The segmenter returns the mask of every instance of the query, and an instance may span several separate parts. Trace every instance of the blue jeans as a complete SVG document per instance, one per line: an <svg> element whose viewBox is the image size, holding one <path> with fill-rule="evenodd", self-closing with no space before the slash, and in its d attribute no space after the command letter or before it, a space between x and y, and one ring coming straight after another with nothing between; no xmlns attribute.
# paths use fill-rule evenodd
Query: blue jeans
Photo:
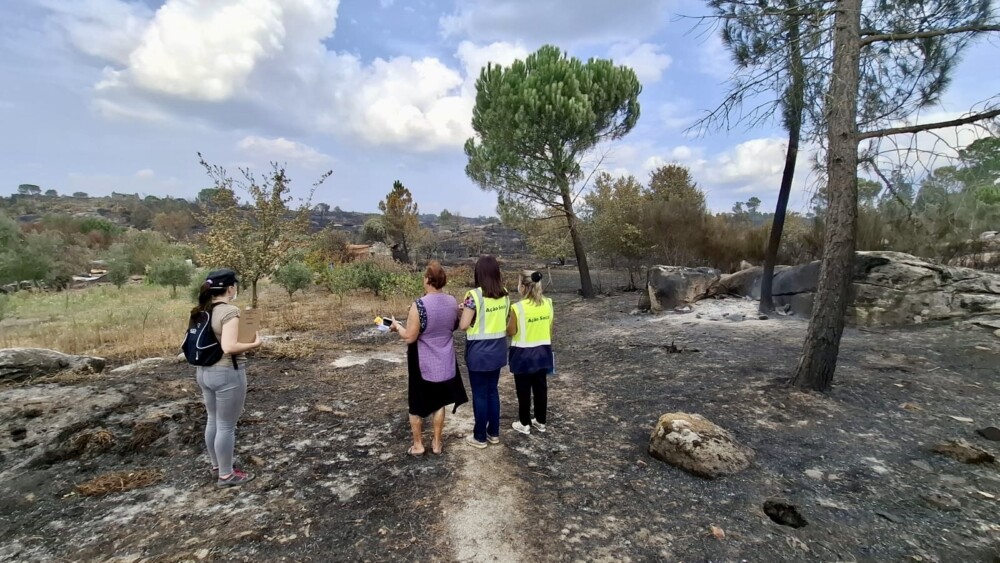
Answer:
<svg viewBox="0 0 1000 563"><path fill-rule="evenodd" d="M474 426L474 438L480 442L487 442L487 436L499 437L500 407L498 388L500 369L485 372L469 371L469 378L473 396Z"/></svg>

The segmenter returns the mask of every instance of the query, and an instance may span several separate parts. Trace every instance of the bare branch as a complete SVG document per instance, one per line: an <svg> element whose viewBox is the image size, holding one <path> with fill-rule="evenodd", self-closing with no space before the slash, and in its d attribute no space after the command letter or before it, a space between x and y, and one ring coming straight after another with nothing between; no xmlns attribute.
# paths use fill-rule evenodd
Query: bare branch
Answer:
<svg viewBox="0 0 1000 563"><path fill-rule="evenodd" d="M947 121L936 122L902 127L891 128L869 131L859 133L858 138L860 140L903 134L916 133L937 129L966 125L980 121L992 119L1000 116L1000 109L976 113L965 117Z"/></svg>
<svg viewBox="0 0 1000 563"><path fill-rule="evenodd" d="M882 41L908 41L918 39L922 39L933 38L947 35L965 33L977 33L1000 32L1000 25L967 25L953 28L921 32L905 33L882 33L871 31L862 33L861 45L863 46Z"/></svg>

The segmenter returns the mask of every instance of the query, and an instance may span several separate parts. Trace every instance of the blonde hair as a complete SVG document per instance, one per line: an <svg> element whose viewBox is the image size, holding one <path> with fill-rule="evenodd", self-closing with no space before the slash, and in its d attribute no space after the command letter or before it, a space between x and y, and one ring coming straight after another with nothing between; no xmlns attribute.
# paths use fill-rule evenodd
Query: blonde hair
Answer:
<svg viewBox="0 0 1000 563"><path fill-rule="evenodd" d="M542 305L543 301L542 286L541 282L544 277L539 271L525 270L520 273L520 284L524 289L524 297L536 305Z"/></svg>

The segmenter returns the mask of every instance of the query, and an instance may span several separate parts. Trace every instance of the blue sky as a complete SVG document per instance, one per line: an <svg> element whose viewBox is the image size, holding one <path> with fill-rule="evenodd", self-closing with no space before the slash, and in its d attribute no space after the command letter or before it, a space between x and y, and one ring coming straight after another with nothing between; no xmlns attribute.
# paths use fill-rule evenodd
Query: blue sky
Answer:
<svg viewBox="0 0 1000 563"><path fill-rule="evenodd" d="M461 145L468 136L475 77L487 61L506 63L550 42L579 57L608 57L635 68L643 84L642 117L631 134L611 147L601 166L613 173L632 173L643 180L658 163L679 162L689 166L715 211L755 195L773 207L784 154L783 132L776 126L691 136L684 129L722 98L731 66L718 38L679 15L701 15L705 4L691 0L193 0L3 0L0 9L0 192L13 192L19 183L33 183L65 193L83 191L93 194L121 192L189 197L211 184L198 165L196 152L234 171L240 165L262 170L270 160L287 162L297 195L302 195L325 169L335 172L314 199L357 211L373 211L397 178L410 188L424 212L437 212L445 208L467 215L494 214L495 197L476 188L465 176ZM995 72L997 47L983 42L967 52L941 105L926 111L924 117L953 116L1000 91L1000 73ZM803 161L791 206L803 210L815 179Z"/></svg>

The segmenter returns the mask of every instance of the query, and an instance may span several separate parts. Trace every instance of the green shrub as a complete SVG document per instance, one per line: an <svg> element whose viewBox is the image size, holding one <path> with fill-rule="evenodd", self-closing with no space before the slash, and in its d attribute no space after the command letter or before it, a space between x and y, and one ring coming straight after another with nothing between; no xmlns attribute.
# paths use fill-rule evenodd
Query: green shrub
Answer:
<svg viewBox="0 0 1000 563"><path fill-rule="evenodd" d="M273 277L276 283L285 289L288 292L290 300L294 293L304 289L312 283L312 272L308 266L300 261L291 261L286 264L277 270Z"/></svg>
<svg viewBox="0 0 1000 563"><path fill-rule="evenodd" d="M172 289L171 297L176 297L176 290L177 286L185 286L191 283L193 268L185 260L178 258L169 258L156 263L152 267L149 278L153 282L159 285L170 286Z"/></svg>
<svg viewBox="0 0 1000 563"><path fill-rule="evenodd" d="M14 310L14 304L13 300L9 295L5 294L0 294L0 321L2 321L8 316L12 314Z"/></svg>
<svg viewBox="0 0 1000 563"><path fill-rule="evenodd" d="M422 278L420 274L410 272L406 267L390 259L382 258L371 258L337 266L324 272L322 282L331 292L341 297L348 292L354 290L369 290L377 296L398 295L417 297L422 293L423 287Z"/></svg>
<svg viewBox="0 0 1000 563"><path fill-rule="evenodd" d="M123 244L118 244L113 246L106 259L107 267L107 278L119 289L123 287L130 279L130 263Z"/></svg>
<svg viewBox="0 0 1000 563"><path fill-rule="evenodd" d="M89 217L82 220L79 228L81 233L86 234L95 231L101 232L110 237L125 232L122 227L102 218Z"/></svg>

